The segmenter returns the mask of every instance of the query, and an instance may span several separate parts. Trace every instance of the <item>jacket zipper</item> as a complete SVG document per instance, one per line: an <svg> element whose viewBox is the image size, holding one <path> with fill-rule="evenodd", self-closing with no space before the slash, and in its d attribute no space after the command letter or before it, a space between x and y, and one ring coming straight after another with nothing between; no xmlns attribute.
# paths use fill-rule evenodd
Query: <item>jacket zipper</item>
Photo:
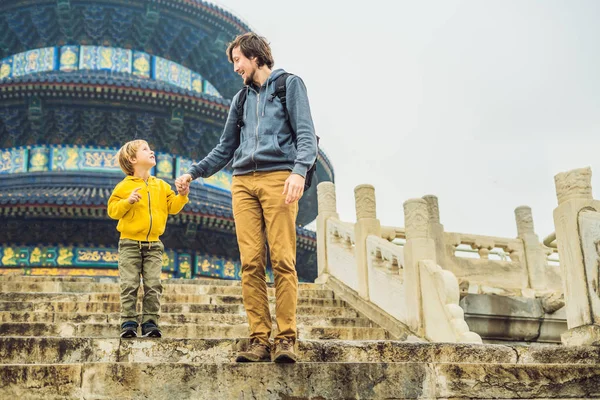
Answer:
<svg viewBox="0 0 600 400"><path fill-rule="evenodd" d="M259 110L260 96L260 92L261 88L259 88L259 90L257 94L257 105L256 109L257 115L257 124L255 132L255 150L252 156L252 159L255 165L255 168L254 172L256 172L258 168L257 164L255 160L255 154L257 150L258 146L258 140L259 119Z"/></svg>
<svg viewBox="0 0 600 400"><path fill-rule="evenodd" d="M151 200L149 187L148 182L145 182L147 187L148 199L148 206L150 219L150 223L148 232L147 236L146 241L149 241L149 236L151 232L152 226L152 219L151 204Z"/></svg>

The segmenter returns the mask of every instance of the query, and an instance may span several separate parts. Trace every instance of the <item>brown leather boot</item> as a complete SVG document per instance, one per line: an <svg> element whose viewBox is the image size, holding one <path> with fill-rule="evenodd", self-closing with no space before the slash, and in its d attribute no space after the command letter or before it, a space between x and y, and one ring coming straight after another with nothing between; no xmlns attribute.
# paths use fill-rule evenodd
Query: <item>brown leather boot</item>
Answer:
<svg viewBox="0 0 600 400"><path fill-rule="evenodd" d="M270 347L264 344L257 340L252 340L249 346L246 350L238 353L236 360L236 362L267 362L271 360L271 351Z"/></svg>
<svg viewBox="0 0 600 400"><path fill-rule="evenodd" d="M275 343L275 352L274 356L273 361L277 363L295 363L297 359L294 349L294 342L290 340L280 340Z"/></svg>

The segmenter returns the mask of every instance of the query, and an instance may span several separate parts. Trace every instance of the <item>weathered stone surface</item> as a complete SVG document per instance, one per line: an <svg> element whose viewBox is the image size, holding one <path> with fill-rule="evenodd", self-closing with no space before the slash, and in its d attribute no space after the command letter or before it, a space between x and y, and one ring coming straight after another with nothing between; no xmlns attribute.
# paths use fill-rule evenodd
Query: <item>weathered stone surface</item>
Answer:
<svg viewBox="0 0 600 400"><path fill-rule="evenodd" d="M439 343L410 343L395 341L367 341L299 340L297 349L301 362L380 362L384 363L403 362L468 363L539 364L600 364L600 347L528 346L478 345ZM102 338L16 337L0 337L0 364L51 363L116 362L229 362L234 358L236 349L242 348L247 344L247 339L174 339L170 338L154 339L137 338L133 339Z"/></svg>
<svg viewBox="0 0 600 400"><path fill-rule="evenodd" d="M108 339L80 338L40 337L0 337L0 364L27 364L31 363L42 364L74 363L91 362L115 362L119 361L120 340L118 338Z"/></svg>
<svg viewBox="0 0 600 400"><path fill-rule="evenodd" d="M567 330L562 336L562 343L569 346L590 346L588 345L600 346L600 325L584 325Z"/></svg>
<svg viewBox="0 0 600 400"><path fill-rule="evenodd" d="M60 364L58 365L13 365L0 367L0 398L5 399L50 399L81 398L81 380L82 364Z"/></svg>
<svg viewBox="0 0 600 400"><path fill-rule="evenodd" d="M38 281L34 282L24 281L4 281L0 280L0 293L16 292L39 293L92 293L96 292L101 293L110 293L119 294L119 283L74 282L46 282ZM163 285L163 294L167 295L174 294L209 295L228 295L241 296L242 291L240 286L230 286L181 284L171 283ZM318 298L334 298L333 290L325 289L303 289L301 284L299 292L299 297ZM275 297L275 289L269 286L267 294L271 297ZM143 290L140 288L140 295Z"/></svg>
<svg viewBox="0 0 600 400"><path fill-rule="evenodd" d="M65 323L0 323L0 336L34 336L38 337L47 336L74 337L118 337L119 331L119 325L85 323L81 324ZM170 325L161 323L160 327L164 336L172 338L232 338L246 337L248 333L248 327L247 323L235 325L220 325L216 324L206 325ZM380 328L364 327L328 327L298 326L298 338L328 340L332 339L347 340L378 340L389 339L386 331ZM274 326L273 335L278 331Z"/></svg>
<svg viewBox="0 0 600 400"><path fill-rule="evenodd" d="M439 364L434 366L435 375L436 395L443 398L520 398L524 397L535 398L580 397L587 398L595 398L600 397L600 365L573 365L539 364L520 365L508 364Z"/></svg>
<svg viewBox="0 0 600 400"><path fill-rule="evenodd" d="M28 293L10 292L8 293L0 293L0 302L88 302L92 303L96 302L120 304L119 293ZM239 305L243 304L243 299L241 295L205 295L183 294L167 294L161 296L161 303L164 305L177 303L229 305L234 304ZM342 300L330 298L318 298L298 297L298 306L305 306L334 307L342 307L346 304ZM269 298L270 303L275 303L275 297ZM143 298L140 294L139 299Z"/></svg>
<svg viewBox="0 0 600 400"><path fill-rule="evenodd" d="M427 375L427 364L395 364L391 365L368 363L359 364L347 363L300 363L293 365L280 365L268 363L263 364L85 364L83 374L83 393L86 398L141 398L148 396L154 399L172 399L175 392L178 398L211 399L347 399L418 398L423 396Z"/></svg>
<svg viewBox="0 0 600 400"><path fill-rule="evenodd" d="M96 399L130 398L175 399L306 399L455 398L600 398L600 347L474 345L439 343L410 343L386 340L390 335L319 285L306 285L301 290L298 322L299 336L297 351L300 362L294 365L232 363L236 353L247 346L247 322L241 300L239 283L207 280L187 281L179 287L174 282L166 284L160 324L166 337L159 339L118 339L118 287L114 280L92 279L17 279L0 277L0 299L13 301L0 301L0 398L41 399L51 398ZM514 318L527 319L524 306ZM539 306L540 319L548 317ZM385 324L387 319L377 316Z"/></svg>
<svg viewBox="0 0 600 400"><path fill-rule="evenodd" d="M471 330L477 333L487 340L532 341L560 343L561 334L565 332L567 328L565 316L560 310L553 314L545 314L541 299L536 298L512 297L478 294L467 294L460 302L461 306L465 311L465 319Z"/></svg>
<svg viewBox="0 0 600 400"><path fill-rule="evenodd" d="M600 346L547 346L515 346L514 348L518 355L518 362L523 364L536 363L553 363L576 364L592 364L600 365Z"/></svg>
<svg viewBox="0 0 600 400"><path fill-rule="evenodd" d="M543 308L545 312L550 314L554 313L560 309L562 309L565 305L564 293L553 292L545 296L541 299Z"/></svg>
<svg viewBox="0 0 600 400"><path fill-rule="evenodd" d="M403 363L302 363L282 365L272 363L252 364L218 363L93 363L62 365L13 365L0 367L0 396L4 398L17 395L21 398L83 398L87 399L124 398L172 399L177 398L212 399L381 399L490 398L600 398L600 365L576 365L536 364L526 365L504 364L432 363L410 362Z"/></svg>
<svg viewBox="0 0 600 400"><path fill-rule="evenodd" d="M69 338L47 337L40 338L26 337L0 337L0 364L113 362L229 362L234 359L236 349L244 349L247 345L248 339L174 339L170 338L154 339L139 338L133 339L103 338ZM373 362L386 363L420 361L418 362L505 363L517 363L517 351L511 347L496 345L464 345L437 343L408 343L396 341L363 341L299 340L297 348L299 359L303 362ZM561 361L561 357L554 357L552 352L537 352L534 356L522 357L523 362L553 363ZM591 360L597 361L600 357L596 354Z"/></svg>
<svg viewBox="0 0 600 400"><path fill-rule="evenodd" d="M120 317L118 313L103 314L101 313L64 313L42 312L0 312L0 323L5 322L24 322L31 323L35 322L50 323L68 322L73 323L89 323L94 324L107 323L113 325L120 324ZM247 318L245 314L229 314L201 313L191 314L187 313L175 314L163 313L160 318L160 323L172 325L183 325L230 324L234 325L247 323ZM333 317L306 315L298 315L297 320L298 326L344 327L373 327L374 325L370 320L364 317ZM276 323L275 315L272 315L272 323Z"/></svg>
<svg viewBox="0 0 600 400"><path fill-rule="evenodd" d="M0 302L0 312L4 311L11 312L17 311L30 312L84 313L102 313L106 314L119 312L119 303L87 302L20 302ZM180 304L173 303L169 304L161 304L161 313L205 313L228 314L244 314L244 309L242 305L223 305L201 304ZM351 308L341 307L298 306L297 311L298 315L306 315L340 317L353 318L358 316L357 312ZM273 313L275 309L274 304L271 304L271 312ZM138 311L139 313L140 304L138 304Z"/></svg>
<svg viewBox="0 0 600 400"><path fill-rule="evenodd" d="M118 283L118 278L106 277L80 277L58 276L25 276L18 273L13 275L0 275L0 282L76 282L99 283L107 283L114 284ZM161 281L165 285L175 284L190 285L201 285L220 286L241 287L241 282L237 280L227 280L204 278L196 278L194 279L166 279ZM299 283L299 290L323 290L325 285L312 283Z"/></svg>

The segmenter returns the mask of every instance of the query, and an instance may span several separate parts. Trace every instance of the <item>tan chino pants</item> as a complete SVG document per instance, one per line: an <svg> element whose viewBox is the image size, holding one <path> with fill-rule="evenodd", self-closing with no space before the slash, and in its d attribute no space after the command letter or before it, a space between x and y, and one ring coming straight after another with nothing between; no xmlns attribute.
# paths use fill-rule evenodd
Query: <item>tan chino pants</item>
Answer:
<svg viewBox="0 0 600 400"><path fill-rule="evenodd" d="M274 341L285 339L295 342L297 334L296 317L298 282L296 270L296 218L298 211L298 202L291 204L285 204L285 195L282 194L285 181L290 175L290 171L275 171L271 172L257 172L233 177L232 190L232 199L237 238L240 251L242 268L242 288L243 300L250 326L250 337L267 345L271 334L272 326L267 293L266 278L266 242L268 241L275 282L276 296L276 305L275 310L278 332Z"/></svg>

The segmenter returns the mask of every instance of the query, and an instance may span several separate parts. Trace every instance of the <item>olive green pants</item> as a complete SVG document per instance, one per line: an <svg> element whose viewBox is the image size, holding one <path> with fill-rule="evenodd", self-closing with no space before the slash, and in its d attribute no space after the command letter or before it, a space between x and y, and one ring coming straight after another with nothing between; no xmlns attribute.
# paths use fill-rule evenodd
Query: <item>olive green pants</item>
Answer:
<svg viewBox="0 0 600 400"><path fill-rule="evenodd" d="M266 244L268 240L275 283L276 297L275 311L278 330L275 340L287 339L295 342L297 334L296 317L298 282L296 270L296 218L298 211L298 203L285 204L285 195L282 194L285 180L289 177L291 171L276 171L272 172L257 172L233 177L232 188L232 199L237 239L240 251L242 270L242 291L244 307L248 316L251 337L268 345L272 329L272 325L267 293L266 276Z"/></svg>
<svg viewBox="0 0 600 400"><path fill-rule="evenodd" d="M150 320L158 324L160 309L160 298L163 290L161 282L162 256L165 248L161 241L151 242L141 242L123 238L119 242L119 258L118 265L120 281L121 323L128 321L139 321L139 316L136 308L140 278L142 278L144 291L142 305L142 324Z"/></svg>

